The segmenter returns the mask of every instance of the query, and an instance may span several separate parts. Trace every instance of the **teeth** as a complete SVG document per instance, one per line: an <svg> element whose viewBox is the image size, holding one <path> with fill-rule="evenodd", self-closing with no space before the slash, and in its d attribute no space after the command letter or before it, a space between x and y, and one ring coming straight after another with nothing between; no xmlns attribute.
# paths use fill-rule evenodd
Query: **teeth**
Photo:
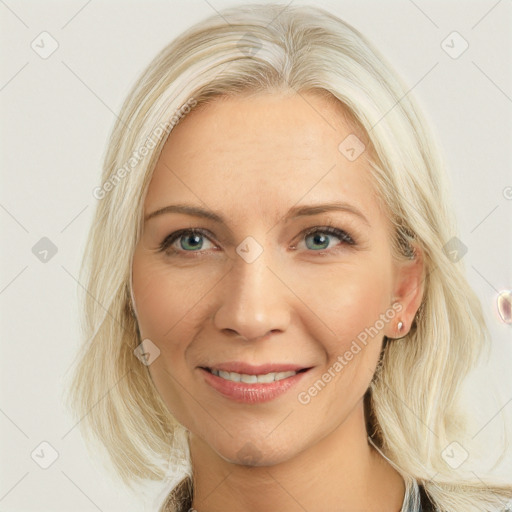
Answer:
<svg viewBox="0 0 512 512"><path fill-rule="evenodd" d="M294 371L278 372L274 372L262 375L255 375L241 374L234 372L228 372L220 370L210 369L211 373L224 379L236 382L253 383L269 383L287 378L292 376L298 373Z"/></svg>

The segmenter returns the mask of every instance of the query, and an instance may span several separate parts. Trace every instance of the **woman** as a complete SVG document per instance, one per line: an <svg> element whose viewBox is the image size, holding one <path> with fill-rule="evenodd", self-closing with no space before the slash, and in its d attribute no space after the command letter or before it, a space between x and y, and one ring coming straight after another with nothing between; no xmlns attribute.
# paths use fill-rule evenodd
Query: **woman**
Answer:
<svg viewBox="0 0 512 512"><path fill-rule="evenodd" d="M94 192L99 201L84 266L88 291L84 305L87 340L74 380L73 399L82 424L107 448L114 465L124 480L175 478L161 511L373 510L386 511L448 510L457 512L503 510L512 493L512 485L466 469L470 436L457 402L458 389L478 358L487 334L479 304L452 253L455 230L449 208L441 162L426 126L406 87L360 33L331 14L315 7L254 5L226 10L188 30L159 54L143 74L126 101L109 143L102 183Z"/></svg>

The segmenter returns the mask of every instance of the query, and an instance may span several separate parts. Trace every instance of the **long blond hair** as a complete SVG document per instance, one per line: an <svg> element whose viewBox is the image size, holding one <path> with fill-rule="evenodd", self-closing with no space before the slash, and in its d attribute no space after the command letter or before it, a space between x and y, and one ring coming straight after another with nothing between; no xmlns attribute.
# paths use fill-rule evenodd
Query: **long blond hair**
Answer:
<svg viewBox="0 0 512 512"><path fill-rule="evenodd" d="M499 482L491 476L452 468L442 454L454 441L466 449L472 444L464 412L457 406L460 386L489 343L480 303L462 273L461 262L455 263L444 246L457 233L449 205L442 160L412 95L386 61L358 31L322 8L256 4L227 9L193 26L162 50L145 70L126 99L108 145L100 187L93 192L98 201L94 221L90 231L80 279L87 292L83 295L84 342L68 397L85 436L106 448L111 461L125 484L146 479L162 480L178 466L187 476L169 497L168 510L178 510L180 504L189 502L192 489L184 428L172 417L153 384L147 367L134 356L134 350L141 342L131 305L131 265L134 248L141 234L143 204L149 181L165 140L180 117L218 97L248 92L317 91L339 101L369 139L369 165L396 230L395 246L404 251L414 243L422 249L426 267L424 298L410 333L404 338L387 343L367 396L371 413L370 434L386 456L400 467L404 476L421 482L439 510L454 512L497 510L512 493L512 484Z"/></svg>

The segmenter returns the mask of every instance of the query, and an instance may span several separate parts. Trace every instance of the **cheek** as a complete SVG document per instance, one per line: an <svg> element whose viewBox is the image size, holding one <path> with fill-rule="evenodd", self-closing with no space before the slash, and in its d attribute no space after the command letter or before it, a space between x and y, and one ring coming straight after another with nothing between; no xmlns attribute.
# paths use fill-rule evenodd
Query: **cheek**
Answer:
<svg viewBox="0 0 512 512"><path fill-rule="evenodd" d="M198 278L192 287L188 276L185 280L185 273L164 264L141 249L136 249L133 260L132 283L139 328L142 339L149 339L160 349L160 356L148 367L151 377L158 391L172 414L180 423L188 428L192 427L191 418L200 414L200 410L194 410L194 403L189 400L187 393L183 393L183 387L191 390L190 376L185 364L184 356L192 336L193 313L200 304L200 297L205 295L208 283Z"/></svg>
<svg viewBox="0 0 512 512"><path fill-rule="evenodd" d="M316 318L316 325L321 324L327 327L331 335L327 337L323 336L323 343L325 351L330 355L339 354L347 350L353 340L360 334L374 326L381 316L391 307L390 300L392 293L392 281L387 262L367 261L362 261L356 264L344 265L336 269L326 267L315 273L315 279L313 284L311 278L303 279L303 286L302 296L307 298L306 305L317 315L310 315L312 322L310 328L315 324L313 316ZM378 322L376 326L380 333L383 329L382 322Z"/></svg>
<svg viewBox="0 0 512 512"><path fill-rule="evenodd" d="M357 281L346 282L342 289L342 293L338 300L338 310L333 322L335 322L335 330L340 333L344 345L359 337L361 333L365 332L370 328L375 325L377 321L390 305L385 291L387 288L387 280L376 275L372 276L368 273L363 275L361 280ZM383 326L377 323L377 331L382 331Z"/></svg>
<svg viewBox="0 0 512 512"><path fill-rule="evenodd" d="M137 250L134 256L132 277L133 281L133 290L137 314L137 318L142 337L151 339L160 340L166 331L172 327L174 318L177 313L175 306L179 306L179 301L176 301L177 294L173 294L170 286L167 280L162 278L162 273L159 265L149 262L141 256L137 255Z"/></svg>
<svg viewBox="0 0 512 512"><path fill-rule="evenodd" d="M308 328L315 338L321 342L324 355L324 363L315 378L322 380L316 388L326 390L319 393L321 398L313 398L317 396L317 389L301 389L314 403L313 408L318 416L324 418L327 423L336 422L339 418L332 415L332 404L336 403L340 415L351 408L364 394L374 374L381 351L384 329L388 320L385 315L391 311L394 315L390 301L392 294L392 279L387 260L383 257L380 262L376 260L371 262L362 260L356 264L340 268L338 272L321 277L320 282L328 283L323 293L308 294L311 298L308 304L328 328L330 334L326 335L326 329L318 329L318 321L312 321Z"/></svg>
<svg viewBox="0 0 512 512"><path fill-rule="evenodd" d="M181 360L196 330L200 327L198 317L208 309L209 299L208 295L212 288L219 279L216 273L209 272L199 266L192 270L176 267L166 263L141 249L135 251L133 262L133 290L137 313L138 323L142 339L149 338L157 345L167 361L173 364L179 364L180 359L174 356L181 353Z"/></svg>
<svg viewBox="0 0 512 512"><path fill-rule="evenodd" d="M161 340L170 335L175 324L184 317L191 307L189 303L193 300L189 293L191 289L195 289L199 280L192 286L184 280L179 272L171 272L170 267L166 268L162 263L155 258L146 257L142 249L135 251L133 262L133 270L132 274L133 284L133 291L136 305L137 317L142 336Z"/></svg>

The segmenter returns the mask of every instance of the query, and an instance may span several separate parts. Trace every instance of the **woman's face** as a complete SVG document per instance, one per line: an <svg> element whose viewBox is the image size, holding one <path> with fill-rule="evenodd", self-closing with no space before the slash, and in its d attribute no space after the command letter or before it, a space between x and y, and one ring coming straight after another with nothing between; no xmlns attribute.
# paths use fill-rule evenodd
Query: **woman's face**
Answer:
<svg viewBox="0 0 512 512"><path fill-rule="evenodd" d="M202 442L227 461L259 465L280 463L318 442L356 414L361 419L363 397L372 379L382 346L383 335L398 337L397 322L402 319L406 329L414 280L410 264L398 264L391 255L391 224L378 204L365 158L338 106L317 94L289 95L264 94L219 100L181 120L164 146L152 178L144 206L144 231L133 258L133 291L141 336L156 345L161 353L149 367L153 381L172 414Z"/></svg>

